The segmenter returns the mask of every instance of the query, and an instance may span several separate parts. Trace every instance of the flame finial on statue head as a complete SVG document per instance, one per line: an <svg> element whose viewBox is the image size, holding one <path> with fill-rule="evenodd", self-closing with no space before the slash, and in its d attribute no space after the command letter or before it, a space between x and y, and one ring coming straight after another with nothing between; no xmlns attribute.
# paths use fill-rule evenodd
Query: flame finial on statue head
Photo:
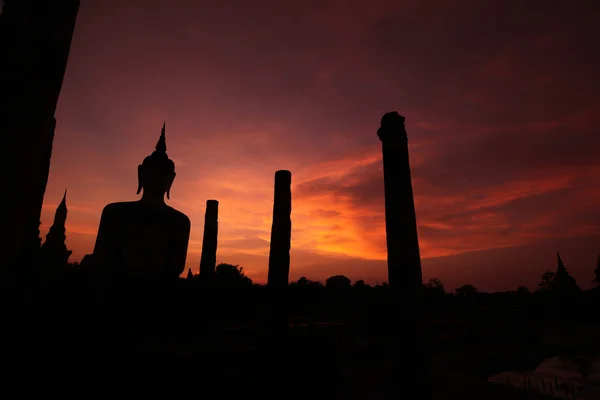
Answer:
<svg viewBox="0 0 600 400"><path fill-rule="evenodd" d="M138 178L138 188L137 193L138 195L141 191L145 181L153 176L158 176L164 174L173 175L171 179L174 179L175 169L174 161L170 160L166 152L166 121L162 128L160 137L156 145L155 150L152 154L146 157L138 168L138 176L142 176L145 178ZM167 189L167 198L169 198L169 189Z"/></svg>
<svg viewBox="0 0 600 400"><path fill-rule="evenodd" d="M165 153L166 155L166 138L165 134L166 128L166 121L165 121L162 128L160 137L155 148L155 151L159 153Z"/></svg>
<svg viewBox="0 0 600 400"><path fill-rule="evenodd" d="M143 164L145 166L156 168L160 169L160 170L173 172L175 167L173 161L169 159L166 150L166 122L164 122L159 139L155 147L155 151L149 156L144 159Z"/></svg>

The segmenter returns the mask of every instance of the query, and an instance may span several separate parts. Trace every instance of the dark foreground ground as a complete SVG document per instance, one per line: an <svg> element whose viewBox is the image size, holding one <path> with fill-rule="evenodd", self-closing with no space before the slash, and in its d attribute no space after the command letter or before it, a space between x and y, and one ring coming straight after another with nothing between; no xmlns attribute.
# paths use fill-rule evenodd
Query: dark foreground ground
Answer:
<svg viewBox="0 0 600 400"><path fill-rule="evenodd" d="M3 316L2 387L18 387L19 393L73 395L88 398L102 393L112 395L178 397L231 398L235 397L290 398L382 399L393 398L389 391L392 361L390 347L377 322L354 309L349 312L333 312L332 308L309 315L289 315L291 324L285 337L276 342L265 328L265 319L260 309L249 310L247 299L243 296L225 301L223 297L181 300L159 311L140 301L98 310L73 300L68 302L37 301ZM582 354L597 351L600 328L597 322L580 318L534 318L521 312L473 308L469 310L452 310L429 312L426 318L428 347L432 377L432 387L436 399L546 399L543 395L487 383L487 376L507 370L534 369L543 359L562 354ZM418 390L408 382L403 399L418 399Z"/></svg>

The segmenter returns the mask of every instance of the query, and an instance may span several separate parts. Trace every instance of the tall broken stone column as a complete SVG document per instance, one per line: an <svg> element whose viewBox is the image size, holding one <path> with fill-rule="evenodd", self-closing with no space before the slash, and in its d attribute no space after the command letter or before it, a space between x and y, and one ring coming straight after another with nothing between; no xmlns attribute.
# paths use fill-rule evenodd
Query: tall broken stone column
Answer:
<svg viewBox="0 0 600 400"><path fill-rule="evenodd" d="M411 391L416 399L431 399L428 368L421 326L422 298L422 274L414 200L410 167L407 135L404 123L406 119L395 111L384 115L377 133L382 143L385 201L386 236L388 259L388 276L391 294L389 333L393 348L395 389L402 392Z"/></svg>
<svg viewBox="0 0 600 400"><path fill-rule="evenodd" d="M291 239L291 172L286 170L279 170L275 174L273 217L270 247L268 275L268 286L278 288L287 286L289 282L290 259Z"/></svg>
<svg viewBox="0 0 600 400"><path fill-rule="evenodd" d="M216 264L216 256L218 240L218 200L207 200L206 204L205 219L202 250L200 264L200 278L203 280L211 279L214 275Z"/></svg>
<svg viewBox="0 0 600 400"><path fill-rule="evenodd" d="M407 133L404 124L405 119L396 112L384 114L381 125L377 132L382 144L384 181L385 204L386 235L388 258L388 277L390 286L398 287L404 292L415 292L422 284L422 275L412 183L409 158Z"/></svg>
<svg viewBox="0 0 600 400"><path fill-rule="evenodd" d="M40 248L39 229L41 210L48 177L56 121L54 116L65 73L80 0L49 1L31 0L4 0L3 12L0 18L0 104L0 135L3 141L0 151L0 156L8 167L3 170L2 176L5 204L1 209L1 224L11 228L11 233L0 245L1 262L0 275L9 276L8 272L18 265L20 269L32 261L30 257Z"/></svg>
<svg viewBox="0 0 600 400"><path fill-rule="evenodd" d="M268 297L268 309L267 324L269 335L266 349L267 359L266 364L273 366L274 370L268 372L272 382L280 382L286 374L287 369L279 367L287 362L287 335L288 329L287 308L288 304L287 297L289 279L291 238L291 172L286 170L278 170L275 175L273 217L270 246L267 289Z"/></svg>

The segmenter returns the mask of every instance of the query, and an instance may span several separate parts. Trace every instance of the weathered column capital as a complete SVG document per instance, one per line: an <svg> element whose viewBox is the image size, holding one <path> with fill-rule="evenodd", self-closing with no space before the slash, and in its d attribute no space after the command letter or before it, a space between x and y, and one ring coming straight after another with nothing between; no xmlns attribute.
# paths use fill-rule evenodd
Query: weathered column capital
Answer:
<svg viewBox="0 0 600 400"><path fill-rule="evenodd" d="M206 201L206 208L217 208L218 210L218 204L219 204L218 200L211 199Z"/></svg>
<svg viewBox="0 0 600 400"><path fill-rule="evenodd" d="M405 127L405 117L400 115L397 111L387 113L382 117L381 122L381 126L377 132L378 136L382 143L393 142L407 142L407 135Z"/></svg>
<svg viewBox="0 0 600 400"><path fill-rule="evenodd" d="M279 170L275 172L275 179L276 183L280 182L282 184L287 184L287 185L291 184L291 177L292 179L291 171L287 170Z"/></svg>

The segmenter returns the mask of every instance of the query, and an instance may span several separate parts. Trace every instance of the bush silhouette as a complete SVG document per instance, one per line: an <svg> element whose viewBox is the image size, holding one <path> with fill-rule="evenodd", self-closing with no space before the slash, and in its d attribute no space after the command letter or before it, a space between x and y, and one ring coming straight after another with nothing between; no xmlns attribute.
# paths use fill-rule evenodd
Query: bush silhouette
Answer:
<svg viewBox="0 0 600 400"><path fill-rule="evenodd" d="M461 286L455 290L456 295L461 296L471 296L476 294L479 292L477 288L474 285L470 284L466 284L462 286Z"/></svg>
<svg viewBox="0 0 600 400"><path fill-rule="evenodd" d="M253 283L251 279L245 275L243 271L243 267L236 265L229 264L225 263L221 263L216 266L215 271L215 281L216 285L226 287L250 287Z"/></svg>
<svg viewBox="0 0 600 400"><path fill-rule="evenodd" d="M341 275L336 275L331 277L327 278L325 286L329 289L346 289L351 288L351 280L345 276Z"/></svg>
<svg viewBox="0 0 600 400"><path fill-rule="evenodd" d="M317 281L312 281L305 277L300 277L295 283L295 285L297 285L301 287L321 287L323 286L321 282Z"/></svg>
<svg viewBox="0 0 600 400"><path fill-rule="evenodd" d="M425 286L428 292L433 293L440 295L445 295L446 293L444 286L440 280L441 279L435 278L431 278Z"/></svg>

